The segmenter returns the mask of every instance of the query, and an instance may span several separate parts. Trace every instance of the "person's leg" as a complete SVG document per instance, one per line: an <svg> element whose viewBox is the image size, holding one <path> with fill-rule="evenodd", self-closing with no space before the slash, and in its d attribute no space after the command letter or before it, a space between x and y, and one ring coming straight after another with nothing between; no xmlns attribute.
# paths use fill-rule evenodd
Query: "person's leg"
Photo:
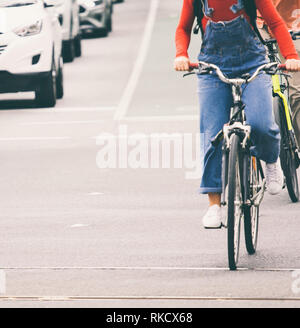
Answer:
<svg viewBox="0 0 300 328"><path fill-rule="evenodd" d="M198 90L200 114L200 158L202 165L202 174L199 192L203 194L211 194L220 193L222 189L221 173L222 155L222 147L221 143L215 148L210 142L229 120L230 109L232 102L232 96L230 86L222 82L214 75L198 76Z"/></svg>
<svg viewBox="0 0 300 328"><path fill-rule="evenodd" d="M198 89L200 112L200 159L203 165L201 182L199 192L204 194L208 194L209 202L209 208L203 219L203 224L205 228L221 228L221 219L220 198L222 187L221 175L222 157L222 148L221 144L215 148L210 142L222 128L224 124L228 122L230 109L232 101L231 87L223 83L215 76L206 75L198 77Z"/></svg>
<svg viewBox="0 0 300 328"><path fill-rule="evenodd" d="M246 106L245 107L246 121L251 127L251 137L255 146L252 149L253 154L267 163L274 163L278 160L280 149L280 136L279 129L275 121L272 106L272 88L271 79L267 74L262 74L252 82L246 86L243 95L243 100Z"/></svg>
<svg viewBox="0 0 300 328"><path fill-rule="evenodd" d="M280 136L279 129L275 121L272 106L272 93L271 80L269 76L265 74L261 74L256 80L246 86L243 95L243 99L246 106L245 109L247 123L251 126L251 136L254 146L251 153L266 162L266 175L268 191L272 194L277 194L282 190L283 179L280 167L278 163L280 148Z"/></svg>
<svg viewBox="0 0 300 328"><path fill-rule="evenodd" d="M209 206L217 205L220 206L221 204L221 193L208 193L209 202Z"/></svg>

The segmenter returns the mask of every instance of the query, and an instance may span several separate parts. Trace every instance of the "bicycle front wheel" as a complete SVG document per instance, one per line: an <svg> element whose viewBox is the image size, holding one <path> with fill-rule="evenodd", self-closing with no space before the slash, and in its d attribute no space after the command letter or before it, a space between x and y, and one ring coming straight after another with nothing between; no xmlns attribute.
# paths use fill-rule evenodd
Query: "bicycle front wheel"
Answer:
<svg viewBox="0 0 300 328"><path fill-rule="evenodd" d="M255 253L256 251L258 235L259 213L259 193L264 191L261 189L264 188L262 178L259 169L259 164L258 160L254 157L249 156L246 160L245 167L246 171L245 174L247 175L246 180L248 190L247 192L247 196L251 203L244 208L244 226L245 240L247 252L251 255Z"/></svg>
<svg viewBox="0 0 300 328"><path fill-rule="evenodd" d="M236 270L237 265L238 261L240 240L240 224L243 213L242 188L241 184L240 147L240 141L238 135L233 135L231 141L229 153L228 172L228 193L227 234L228 254L228 258L229 266L230 270Z"/></svg>
<svg viewBox="0 0 300 328"><path fill-rule="evenodd" d="M297 167L296 148L295 139L293 139L293 132L288 130L287 120L284 105L282 99L279 97L275 97L273 105L275 118L278 125L279 125L281 137L280 152L280 161L283 172L286 180L286 184L290 198L291 198L292 202L299 202L299 191L297 171Z"/></svg>

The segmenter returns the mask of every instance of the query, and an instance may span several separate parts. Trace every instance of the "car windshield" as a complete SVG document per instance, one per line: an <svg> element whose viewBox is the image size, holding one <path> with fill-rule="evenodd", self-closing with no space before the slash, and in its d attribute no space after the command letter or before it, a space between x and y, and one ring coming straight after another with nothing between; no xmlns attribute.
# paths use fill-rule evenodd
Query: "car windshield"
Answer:
<svg viewBox="0 0 300 328"><path fill-rule="evenodd" d="M37 0L0 0L0 7L16 7L27 6L35 4L39 1Z"/></svg>

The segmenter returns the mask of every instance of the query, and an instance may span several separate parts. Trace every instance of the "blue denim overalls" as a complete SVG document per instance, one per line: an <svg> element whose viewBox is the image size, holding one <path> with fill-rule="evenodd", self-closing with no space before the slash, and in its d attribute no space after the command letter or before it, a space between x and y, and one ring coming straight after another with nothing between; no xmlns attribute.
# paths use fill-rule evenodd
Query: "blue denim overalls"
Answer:
<svg viewBox="0 0 300 328"><path fill-rule="evenodd" d="M229 78L240 76L245 73L252 73L261 65L268 62L265 49L258 37L245 17L241 15L232 21L224 22L218 22L208 21L200 53L198 59L210 63L216 64ZM200 110L200 154L203 165L201 182L199 192L205 194L211 192L221 193L221 160L222 156L221 143L216 149L210 142L220 129L229 121L230 109L232 105L232 92L230 86L220 81L216 75L198 75L198 90ZM251 136L254 143L253 154L268 163L275 163L279 157L280 141L279 129L275 122L272 110L272 86L270 77L262 72L259 77L244 88L243 97L247 122L252 128ZM210 15L213 9L208 7L206 1L205 9L206 17ZM238 10L242 8L240 0L238 0L238 4L231 10Z"/></svg>

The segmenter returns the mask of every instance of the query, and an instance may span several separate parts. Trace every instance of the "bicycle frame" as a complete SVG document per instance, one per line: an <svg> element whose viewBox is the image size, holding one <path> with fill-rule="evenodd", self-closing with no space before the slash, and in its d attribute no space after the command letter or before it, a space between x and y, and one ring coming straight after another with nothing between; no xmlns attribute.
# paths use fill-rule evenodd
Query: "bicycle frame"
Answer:
<svg viewBox="0 0 300 328"><path fill-rule="evenodd" d="M273 95L273 96L277 96L276 95L282 99L284 106L285 113L288 130L291 131L293 130L290 108L289 103L287 97L284 95L284 91L282 90L281 75L283 74L279 74L277 73L273 75L272 74ZM276 63L280 63L280 61L277 57L278 51L276 44L276 40L275 39L271 39L266 41L266 45L268 49L268 55L270 62Z"/></svg>
<svg viewBox="0 0 300 328"><path fill-rule="evenodd" d="M278 74L272 76L273 92L274 95L276 95L282 99L284 106L287 124L288 130L290 131L294 130L293 129L291 118L290 107L287 99L283 92L282 93L281 86L280 75Z"/></svg>

